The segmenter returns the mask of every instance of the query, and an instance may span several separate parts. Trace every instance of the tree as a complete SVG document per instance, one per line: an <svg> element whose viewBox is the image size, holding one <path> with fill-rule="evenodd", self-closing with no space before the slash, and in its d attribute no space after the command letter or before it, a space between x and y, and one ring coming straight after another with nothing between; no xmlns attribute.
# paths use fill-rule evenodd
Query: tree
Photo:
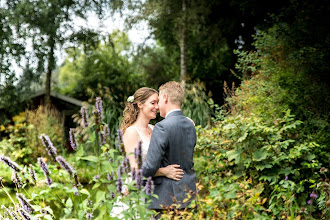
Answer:
<svg viewBox="0 0 330 220"><path fill-rule="evenodd" d="M18 1L4 0L4 4L9 11L13 14L12 19L9 23L16 28L17 36L19 38L26 41L26 47L29 47L28 40L31 40L32 51L26 55L27 61L26 65L36 73L46 72L45 92L46 92L44 105L50 102L51 80L52 73L56 66L56 62L55 51L65 44L71 39L69 35L73 33L73 28L74 18L77 17L86 18L86 12L90 10L96 10L101 15L103 11L107 9L105 0L87 0L82 3L78 1L66 0L20 0Z"/></svg>
<svg viewBox="0 0 330 220"><path fill-rule="evenodd" d="M133 25L142 20L147 22L156 41L162 46L173 61L172 65L178 66L179 72L175 73L175 80L179 80L185 78L190 81L194 81L198 79L205 82L207 90L212 92L214 100L218 103L223 103L222 88L224 81L234 82L238 84L240 80L234 77L231 73L230 69L234 69L237 58L233 51L239 47L243 49L250 49L254 47L250 44L253 40L251 35L255 34L257 28L263 28L271 25L269 17L269 13L277 13L280 9L288 4L287 1L266 1L271 7L267 6L265 2L260 0L246 1L229 0L225 1L212 0L208 1L196 0L185 0L177 1L171 0L159 1L149 0L142 2L138 2L130 0L125 0L122 9L129 10L127 22L129 26Z"/></svg>

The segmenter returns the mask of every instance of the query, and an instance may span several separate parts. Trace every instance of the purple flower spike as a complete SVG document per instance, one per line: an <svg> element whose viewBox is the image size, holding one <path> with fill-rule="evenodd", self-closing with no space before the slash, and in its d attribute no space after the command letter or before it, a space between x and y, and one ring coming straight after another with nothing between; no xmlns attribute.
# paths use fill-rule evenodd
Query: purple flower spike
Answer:
<svg viewBox="0 0 330 220"><path fill-rule="evenodd" d="M146 184L145 191L147 195L151 195L153 193L154 187L154 183L152 179L152 177L148 177L147 180Z"/></svg>
<svg viewBox="0 0 330 220"><path fill-rule="evenodd" d="M96 100L95 105L95 109L93 113L94 113L95 117L95 123L96 125L100 124L103 119L103 114L102 101L100 97L97 97Z"/></svg>
<svg viewBox="0 0 330 220"><path fill-rule="evenodd" d="M7 208L6 206L2 205L1 204L1 209L6 211L8 215L9 214L11 218L12 219L16 219L14 220L19 219L20 219L20 218L17 213L13 208L14 207L11 207Z"/></svg>
<svg viewBox="0 0 330 220"><path fill-rule="evenodd" d="M110 198L113 199L115 198L115 193L113 192L110 193Z"/></svg>
<svg viewBox="0 0 330 220"><path fill-rule="evenodd" d="M121 177L120 172L118 173L119 175L117 177L116 186L117 192L121 194L122 193L122 189L123 183Z"/></svg>
<svg viewBox="0 0 330 220"><path fill-rule="evenodd" d="M142 182L143 178L142 173L142 169L138 169L136 172L136 187L139 189L143 188L142 187Z"/></svg>
<svg viewBox="0 0 330 220"><path fill-rule="evenodd" d="M103 119L103 114L102 101L100 97L96 97L95 107L97 112L98 112L101 120Z"/></svg>
<svg viewBox="0 0 330 220"><path fill-rule="evenodd" d="M95 175L94 177L96 180L100 178L100 175Z"/></svg>
<svg viewBox="0 0 330 220"><path fill-rule="evenodd" d="M154 188L154 183L152 179L152 177L148 177L147 180L145 188L145 193L148 195L152 195Z"/></svg>
<svg viewBox="0 0 330 220"><path fill-rule="evenodd" d="M108 136L110 135L110 131L108 126L107 125L103 125L103 127L102 132L98 132L99 137L99 141L101 145L107 144L106 143L107 139L108 141Z"/></svg>
<svg viewBox="0 0 330 220"><path fill-rule="evenodd" d="M312 202L312 200L308 200L307 203L307 204L311 204Z"/></svg>
<svg viewBox="0 0 330 220"><path fill-rule="evenodd" d="M75 132L75 128L70 128L69 132L70 142L71 148L76 151L78 146L77 141L76 135Z"/></svg>
<svg viewBox="0 0 330 220"><path fill-rule="evenodd" d="M20 193L17 193L16 196L20 203L22 208L27 212L31 214L34 213L34 209L33 208L24 195Z"/></svg>
<svg viewBox="0 0 330 220"><path fill-rule="evenodd" d="M20 177L18 173L14 171L12 174L11 180L16 184L19 189L22 185L22 182Z"/></svg>
<svg viewBox="0 0 330 220"><path fill-rule="evenodd" d="M93 216L92 213L87 213L86 215L86 219L89 220L91 220Z"/></svg>
<svg viewBox="0 0 330 220"><path fill-rule="evenodd" d="M34 182L35 184L37 181L35 171L33 168L33 167L30 163L29 165L29 173L31 178Z"/></svg>
<svg viewBox="0 0 330 220"><path fill-rule="evenodd" d="M72 175L74 171L72 167L70 165L63 157L59 156L58 157L57 155L56 160L60 165L63 169L64 169L71 175Z"/></svg>
<svg viewBox="0 0 330 220"><path fill-rule="evenodd" d="M38 163L42 170L46 178L46 181L49 186L52 184L52 178L51 180L50 175L47 164L44 161L42 157L39 157L38 159Z"/></svg>
<svg viewBox="0 0 330 220"><path fill-rule="evenodd" d="M315 198L316 199L318 197L317 194L313 193L311 193L310 196L311 198Z"/></svg>
<svg viewBox="0 0 330 220"><path fill-rule="evenodd" d="M137 148L135 148L134 153L135 158L137 162L138 168L141 169L143 161L142 163L142 141L139 141L138 144Z"/></svg>
<svg viewBox="0 0 330 220"><path fill-rule="evenodd" d="M107 177L108 181L112 181L113 179L113 172L112 174L108 173L107 172Z"/></svg>
<svg viewBox="0 0 330 220"><path fill-rule="evenodd" d="M77 187L75 185L72 189L75 191L73 193L77 196L79 196L79 192Z"/></svg>
<svg viewBox="0 0 330 220"><path fill-rule="evenodd" d="M134 167L131 171L131 176L133 180L136 180L136 171Z"/></svg>
<svg viewBox="0 0 330 220"><path fill-rule="evenodd" d="M75 173L72 174L75 181L74 186L76 186L77 187L83 185L79 182L78 178L77 173L73 172Z"/></svg>
<svg viewBox="0 0 330 220"><path fill-rule="evenodd" d="M285 179L286 182L288 180L288 176L286 176Z"/></svg>
<svg viewBox="0 0 330 220"><path fill-rule="evenodd" d="M18 211L21 216L24 220L31 220L32 219L28 213L23 209L19 209Z"/></svg>
<svg viewBox="0 0 330 220"><path fill-rule="evenodd" d="M0 161L1 161L8 166L13 170L16 172L22 171L21 170L21 168L19 168L18 164L12 161L7 157L3 155L0 155Z"/></svg>
<svg viewBox="0 0 330 220"><path fill-rule="evenodd" d="M118 130L117 132L118 144L118 148L120 152L124 155L125 155L125 151L123 141L123 134L121 130Z"/></svg>
<svg viewBox="0 0 330 220"><path fill-rule="evenodd" d="M42 134L41 133L40 138L42 142L42 143L45 147L48 152L48 153L55 162L57 154L57 150L53 145L53 144L48 136L44 134Z"/></svg>
<svg viewBox="0 0 330 220"><path fill-rule="evenodd" d="M88 112L86 107L82 106L80 110L81 116L82 121L81 121L84 128L87 128L88 126L88 118L89 120Z"/></svg>

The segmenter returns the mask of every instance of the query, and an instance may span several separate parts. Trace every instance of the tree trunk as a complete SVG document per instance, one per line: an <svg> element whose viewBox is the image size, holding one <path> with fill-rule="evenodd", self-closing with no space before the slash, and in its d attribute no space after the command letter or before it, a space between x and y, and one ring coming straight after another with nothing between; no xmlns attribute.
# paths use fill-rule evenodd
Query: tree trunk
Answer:
<svg viewBox="0 0 330 220"><path fill-rule="evenodd" d="M183 87L185 86L187 75L186 53L186 27L187 23L186 16L186 0L182 0L182 21L181 25L180 52L180 75L180 80Z"/></svg>
<svg viewBox="0 0 330 220"><path fill-rule="evenodd" d="M51 88L51 78L52 72L54 68L55 61L54 54L54 50L55 44L54 40L51 40L49 44L50 48L50 51L48 61L48 65L46 75L45 95L44 104L45 106L51 104L50 96Z"/></svg>

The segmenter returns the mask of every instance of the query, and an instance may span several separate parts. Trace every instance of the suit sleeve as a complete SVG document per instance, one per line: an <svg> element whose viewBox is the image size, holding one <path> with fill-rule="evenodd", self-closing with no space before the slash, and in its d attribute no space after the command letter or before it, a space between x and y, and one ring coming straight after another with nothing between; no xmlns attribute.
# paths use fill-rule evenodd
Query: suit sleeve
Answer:
<svg viewBox="0 0 330 220"><path fill-rule="evenodd" d="M167 145L167 139L165 130L163 126L159 123L154 127L147 155L146 160L143 164L142 168L143 170L143 176L147 177L152 176L154 176L158 169L160 168L161 162L164 156L166 147Z"/></svg>

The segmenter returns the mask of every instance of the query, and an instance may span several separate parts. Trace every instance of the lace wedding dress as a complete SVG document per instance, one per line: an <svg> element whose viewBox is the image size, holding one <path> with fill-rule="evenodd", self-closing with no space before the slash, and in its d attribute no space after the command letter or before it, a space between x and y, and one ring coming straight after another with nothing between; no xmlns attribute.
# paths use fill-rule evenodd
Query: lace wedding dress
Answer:
<svg viewBox="0 0 330 220"><path fill-rule="evenodd" d="M119 197L118 195L117 200L114 205L110 215L111 217L115 217L121 219L124 217L122 213L123 213L129 208L128 205L120 201L121 199L120 195ZM142 143L142 161L145 162L149 146L150 142L150 139L149 141L145 139L145 138L136 126L131 126L135 128L138 133L139 137L140 136ZM127 178L123 187L122 192L123 193L127 188L125 185L127 185L132 180L131 178ZM148 127L152 130L153 130L153 126L149 124Z"/></svg>

